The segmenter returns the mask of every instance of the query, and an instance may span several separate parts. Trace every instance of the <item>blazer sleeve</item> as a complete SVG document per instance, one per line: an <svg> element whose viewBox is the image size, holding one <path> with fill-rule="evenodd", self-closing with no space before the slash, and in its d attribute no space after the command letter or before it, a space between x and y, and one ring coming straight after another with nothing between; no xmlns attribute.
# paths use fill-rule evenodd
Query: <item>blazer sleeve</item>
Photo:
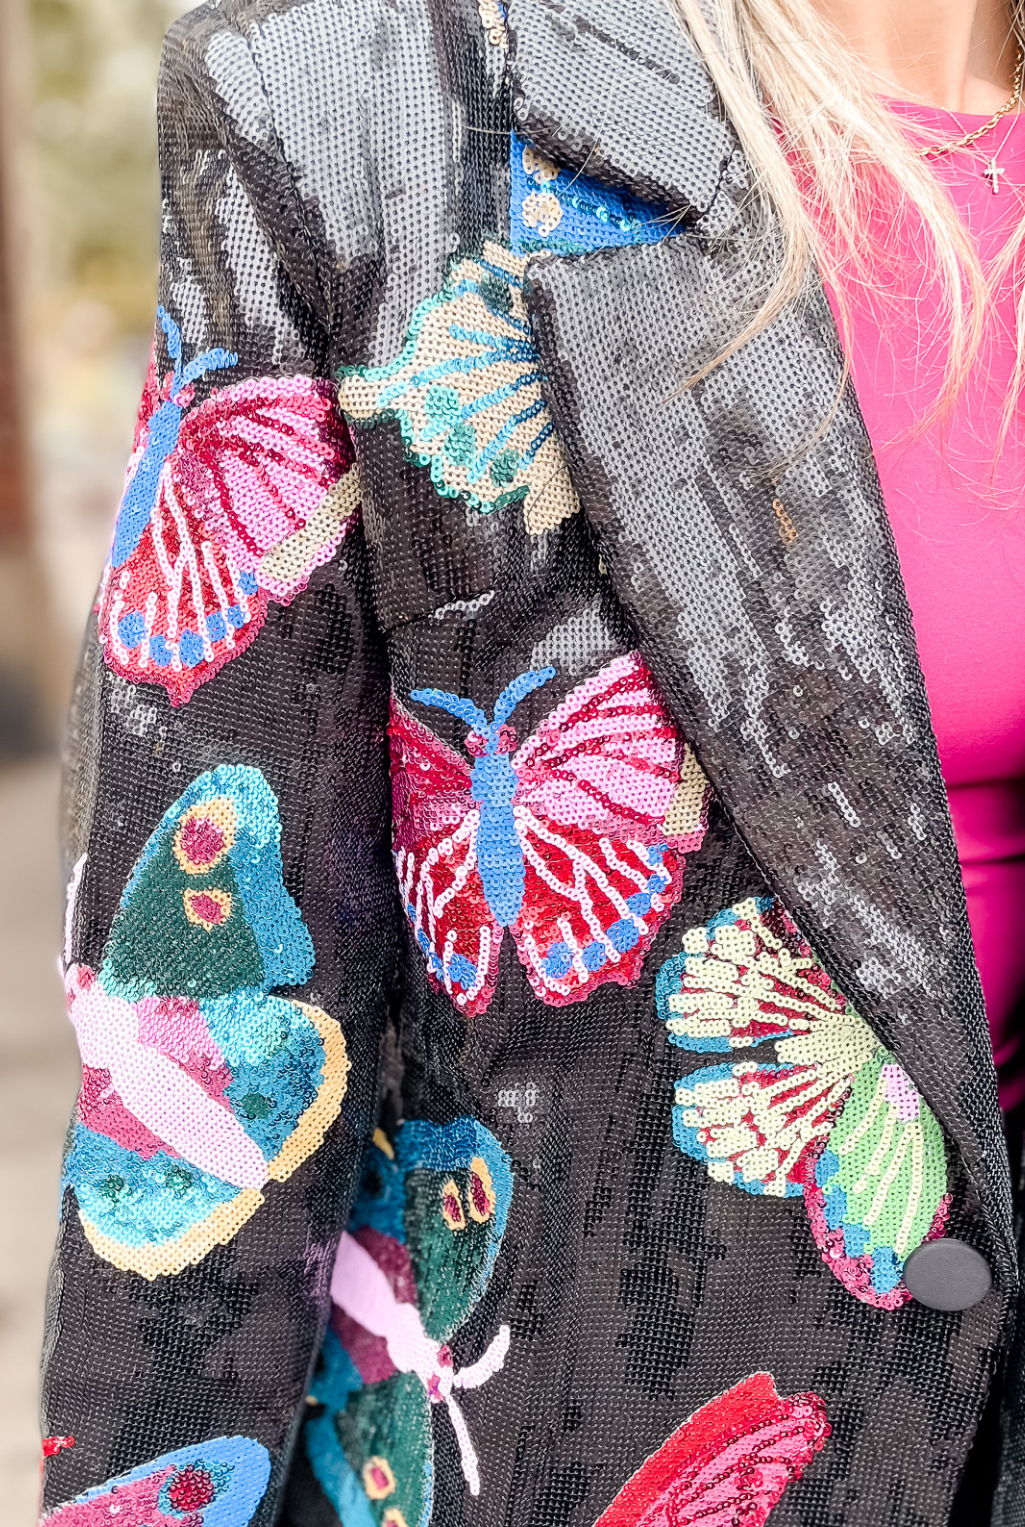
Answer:
<svg viewBox="0 0 1025 1527"><path fill-rule="evenodd" d="M44 1516L85 1522L67 1503L107 1501L113 1479L146 1521L175 1521L224 1494L224 1521L271 1523L327 1314L333 1258L374 1117L376 1064L395 962L396 893L388 855L387 686L383 652L373 625L353 454L327 369L328 323L300 226L283 216L270 171L260 181L259 126L227 117L195 30L183 25L166 41L158 100L163 229L155 342L116 528L76 682L68 735L63 824L68 892L63 961L69 1009L81 1049L82 1085L68 1137L43 1359Z"/></svg>

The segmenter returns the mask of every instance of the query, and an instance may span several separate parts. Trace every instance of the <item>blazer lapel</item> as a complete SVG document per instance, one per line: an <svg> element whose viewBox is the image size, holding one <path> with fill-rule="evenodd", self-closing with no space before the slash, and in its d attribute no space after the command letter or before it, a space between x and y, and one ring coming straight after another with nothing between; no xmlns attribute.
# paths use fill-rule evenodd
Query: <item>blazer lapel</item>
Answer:
<svg viewBox="0 0 1025 1527"><path fill-rule="evenodd" d="M664 693L754 856L836 980L908 1071L961 1150L993 1232L997 1262L1009 1282L1015 1278L1008 1175L988 1034L945 797L906 597L864 427L850 386L841 393L842 359L832 318L820 285L694 388L678 389L740 324L765 280L767 245L742 211L725 238L692 231L660 242L568 258L537 256L530 269L530 307L551 405L578 493L617 591ZM695 85L671 53L675 86L665 83L665 109L650 116L634 101L635 125L617 119L615 144L598 132L598 95L586 101L609 175L619 174L618 154L643 154L644 132L654 124L652 162L659 166L720 120L696 102ZM558 10L564 49L575 48L587 4ZM747 173L738 155L704 207L725 190L734 209ZM697 186L678 171L675 195L698 208ZM554 0L513 0L513 17L528 6L552 16ZM569 131L586 143L584 115L573 114ZM550 94L548 128L558 139L557 100ZM603 30L612 39L619 11L612 5ZM519 34L514 58L538 51ZM623 34L635 48L634 9Z"/></svg>
<svg viewBox="0 0 1025 1527"><path fill-rule="evenodd" d="M706 213L738 143L703 64L671 17L668 0L510 0L508 17L513 114L519 131L558 163L616 187L627 185L636 193L693 219Z"/></svg>

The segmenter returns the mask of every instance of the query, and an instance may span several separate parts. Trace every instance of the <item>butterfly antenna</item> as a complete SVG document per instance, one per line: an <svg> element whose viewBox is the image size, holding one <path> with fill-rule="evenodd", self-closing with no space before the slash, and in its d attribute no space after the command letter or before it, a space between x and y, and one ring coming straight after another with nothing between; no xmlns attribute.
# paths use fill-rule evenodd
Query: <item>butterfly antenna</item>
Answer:
<svg viewBox="0 0 1025 1527"><path fill-rule="evenodd" d="M181 334L178 326L173 319L162 306L158 306L157 312L166 340L168 355L175 364L176 370L181 356Z"/></svg>
<svg viewBox="0 0 1025 1527"><path fill-rule="evenodd" d="M497 699L494 710L494 726L499 726L506 721L526 695L543 686L556 676L557 670L552 665L539 670L532 670L518 676L503 691Z"/></svg>
<svg viewBox="0 0 1025 1527"><path fill-rule="evenodd" d="M470 1438L466 1421L459 1406L450 1394L445 1401L458 1444L463 1474L471 1494L476 1497L480 1492L480 1482L479 1465L476 1453Z"/></svg>
<svg viewBox="0 0 1025 1527"><path fill-rule="evenodd" d="M465 1389L474 1389L479 1387L503 1367L510 1343L510 1329L507 1324L503 1324L483 1355L476 1362L461 1369L453 1377L453 1387Z"/></svg>
<svg viewBox="0 0 1025 1527"><path fill-rule="evenodd" d="M458 718L483 735L487 734L489 724L486 716L471 700L433 688L411 691L410 699L422 704L439 708Z"/></svg>
<svg viewBox="0 0 1025 1527"><path fill-rule="evenodd" d="M193 382L208 371L233 368L238 362L238 355L220 348L216 348L196 356L184 369L177 384L181 387Z"/></svg>

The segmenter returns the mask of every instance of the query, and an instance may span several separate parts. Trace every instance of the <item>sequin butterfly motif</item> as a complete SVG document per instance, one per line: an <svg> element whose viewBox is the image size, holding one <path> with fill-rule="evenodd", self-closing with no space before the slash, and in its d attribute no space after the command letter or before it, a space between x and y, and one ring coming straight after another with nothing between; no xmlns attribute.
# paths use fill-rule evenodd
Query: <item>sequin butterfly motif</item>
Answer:
<svg viewBox="0 0 1025 1527"><path fill-rule="evenodd" d="M412 700L447 711L471 727L466 743L472 767L394 701L390 724L394 805L393 849L403 903L434 986L445 990L468 1016L486 1010L496 986L500 943L508 927L534 990L543 1001L558 1005L582 1000L607 980L629 985L637 978L651 940L680 895L685 854L700 846L705 829L709 788L687 744L681 739L638 653L615 659L572 691L519 748L509 719L519 702L556 676L553 667L521 674L498 697L491 722L473 702L435 689L413 691Z"/></svg>
<svg viewBox="0 0 1025 1527"><path fill-rule="evenodd" d="M273 994L272 987L304 982L315 962L309 933L283 883L277 801L262 773L246 766L221 766L197 778L166 813L135 866L116 913L98 974L85 965L68 965L66 988L83 1064L83 1078L65 1176L73 1190L86 1236L100 1257L150 1278L179 1271L233 1236L261 1205L267 1180L284 1181L318 1146L342 1104L349 1065L340 1027L318 1008Z"/></svg>
<svg viewBox="0 0 1025 1527"><path fill-rule="evenodd" d="M118 1527L247 1527L264 1496L270 1475L270 1459L266 1449L253 1439L235 1436L218 1438L170 1452L86 1492L42 1517L40 1527L109 1527L116 1522Z"/></svg>
<svg viewBox="0 0 1025 1527"><path fill-rule="evenodd" d="M360 499L351 446L328 382L307 377L249 379L217 390L196 408L190 408L197 380L209 373L233 369L238 357L221 349L208 350L183 365L180 329L163 309L158 310L173 370L159 383L151 360L123 497L99 599L99 632L107 663L124 678L162 683L173 705L185 703L197 687L248 646L264 622L269 599L286 604L305 586L312 569L330 559L351 524Z"/></svg>
<svg viewBox="0 0 1025 1527"><path fill-rule="evenodd" d="M756 1373L699 1409L642 1465L599 1519L595 1527L729 1527L762 1527L789 1485L798 1480L831 1433L822 1401L815 1393L779 1397L769 1373Z"/></svg>
<svg viewBox="0 0 1025 1527"><path fill-rule="evenodd" d="M673 1045L710 1054L774 1044L776 1056L705 1066L677 1083L672 1128L679 1148L704 1164L711 1177L757 1195L803 1196L814 1238L826 1263L852 1295L866 1303L892 1311L911 1297L901 1280L904 1261L920 1244L943 1234L949 1205L945 1149L939 1124L909 1078L831 982L779 902L773 898L750 898L684 935L683 951L660 968L655 999Z"/></svg>
<svg viewBox="0 0 1025 1527"><path fill-rule="evenodd" d="M393 362L378 368L344 368L339 374L339 401L349 419L374 423L389 417L398 421L408 456L429 469L436 488L445 497L458 497L485 514L520 501L526 527L531 534L546 531L577 510L578 504L541 386L542 374L531 333L523 292L527 261L488 241L479 259L459 260L440 292L421 303L413 314L406 346ZM499 26L501 7L487 0Z"/></svg>
<svg viewBox="0 0 1025 1527"><path fill-rule="evenodd" d="M379 1130L368 1155L362 1186L338 1252L331 1288L333 1308L312 1397L323 1410L305 1426L305 1448L315 1475L345 1527L426 1527L432 1517L437 1466L432 1412L444 1412L454 1432L466 1487L473 1496L481 1493L480 1467L458 1395L488 1382L503 1366L509 1343L509 1328L503 1325L473 1361L459 1367L450 1344L478 1304L490 1280L507 1221L513 1182L510 1160L488 1130L470 1117L442 1126L409 1120L398 1129L393 1146Z"/></svg>

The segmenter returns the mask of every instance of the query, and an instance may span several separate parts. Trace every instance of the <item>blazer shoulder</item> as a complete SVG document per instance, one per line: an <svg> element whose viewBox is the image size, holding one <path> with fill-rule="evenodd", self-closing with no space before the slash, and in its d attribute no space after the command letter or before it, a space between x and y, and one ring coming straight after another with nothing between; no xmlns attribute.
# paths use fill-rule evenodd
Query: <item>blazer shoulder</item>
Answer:
<svg viewBox="0 0 1025 1527"><path fill-rule="evenodd" d="M323 323L337 333L346 329L365 300L354 301L354 281L362 291L369 271L380 270L386 251L406 248L406 264L420 264L418 225L435 223L437 213L424 189L433 187L442 200L451 177L452 109L437 30L426 0L209 0L175 22L166 35L162 67L161 122L179 110L183 92L196 96L244 184L258 216L290 270L311 259L316 268L315 290L304 293ZM367 335L353 340L356 352L367 347Z"/></svg>
<svg viewBox="0 0 1025 1527"><path fill-rule="evenodd" d="M438 52L428 0L207 0L172 23L165 35L161 67L163 94L172 99L182 87L200 91L223 128L263 147L274 140L299 173L313 174L316 159L329 157L342 176L352 168L344 151L360 138L379 138L407 94L428 83L429 59Z"/></svg>
<svg viewBox="0 0 1025 1527"><path fill-rule="evenodd" d="M294 130L314 107L322 108L330 94L335 111L332 123L337 126L338 113L355 112L360 95L360 64L376 22L389 10L383 0L255 0L208 0L175 20L165 34L161 64L162 95L172 103L180 90L197 90L223 128L264 146L276 136L282 149L310 147ZM403 7L419 9L422 0L400 0Z"/></svg>

